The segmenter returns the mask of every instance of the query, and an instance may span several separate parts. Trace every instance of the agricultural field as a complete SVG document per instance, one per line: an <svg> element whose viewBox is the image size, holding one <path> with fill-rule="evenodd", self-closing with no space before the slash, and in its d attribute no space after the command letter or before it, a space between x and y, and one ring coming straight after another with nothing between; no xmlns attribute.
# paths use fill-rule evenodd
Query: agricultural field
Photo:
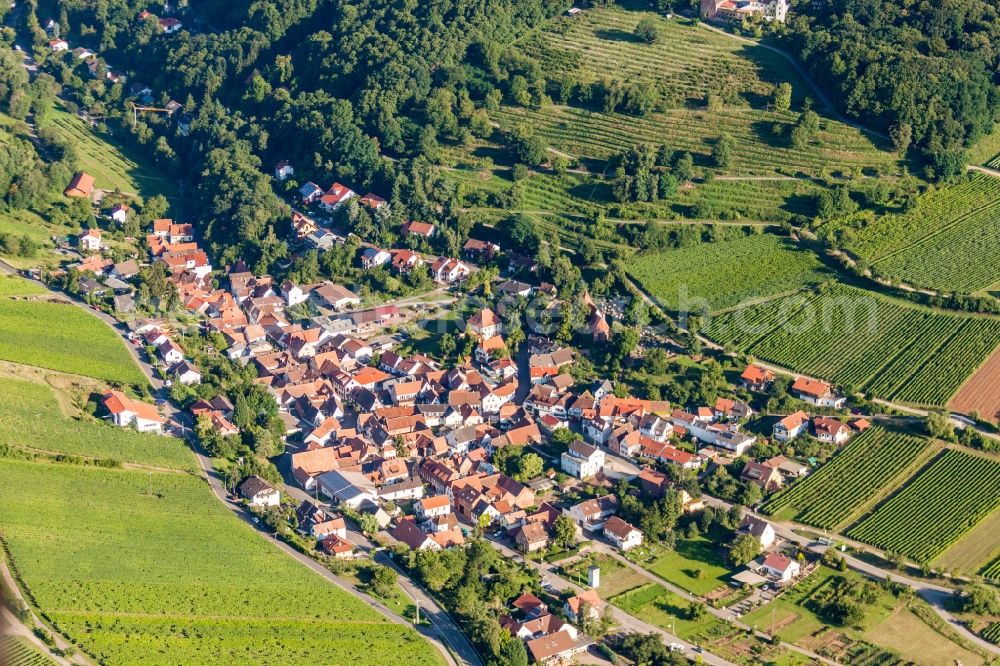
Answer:
<svg viewBox="0 0 1000 666"><path fill-rule="evenodd" d="M1000 178L976 172L957 184L945 186L921 197L914 209L905 213L885 216L854 235L848 243L850 249L873 265L878 273L898 279L916 286L950 292L972 293L986 289L1000 282Z"/></svg>
<svg viewBox="0 0 1000 666"><path fill-rule="evenodd" d="M1000 461L948 449L869 516L848 532L849 536L894 553L900 553L919 562L930 562L1000 506Z"/></svg>
<svg viewBox="0 0 1000 666"><path fill-rule="evenodd" d="M441 665L440 655L411 628L390 623L363 602L333 586L260 537L250 526L236 519L212 495L204 479L185 474L106 469L0 459L0 526L17 570L47 619L99 664L143 663L153 666L183 663L361 663L375 654L391 654L397 662L419 666Z"/></svg>
<svg viewBox="0 0 1000 666"><path fill-rule="evenodd" d="M0 662L7 666L56 666L56 662L41 651L27 639L21 636L0 637Z"/></svg>
<svg viewBox="0 0 1000 666"><path fill-rule="evenodd" d="M144 198L157 194L172 198L177 196L177 186L172 180L160 174L154 165L144 159L127 154L125 150L86 125L83 120L61 108L55 108L49 115L45 123L75 146L79 162L79 169L95 176L95 188L119 191Z"/></svg>
<svg viewBox="0 0 1000 666"><path fill-rule="evenodd" d="M20 296L40 296L37 285L21 278L7 277L0 280L0 359L126 384L143 384L147 381L120 337L106 324L95 316L72 304L64 301L24 299Z"/></svg>
<svg viewBox="0 0 1000 666"><path fill-rule="evenodd" d="M819 653L839 663L886 666L908 664L935 666L959 658L963 664L983 664L982 658L949 641L922 620L913 609L913 604L924 604L920 599L902 601L879 589L876 600L867 607L867 616L861 627L831 627L816 611L815 601L824 597L838 576L854 581L861 581L861 576L853 572L837 572L822 566L816 572L773 601L745 615L741 620L768 633L777 634L781 639Z"/></svg>
<svg viewBox="0 0 1000 666"><path fill-rule="evenodd" d="M1000 582L1000 558L999 556L983 568L980 573L985 578L994 581Z"/></svg>
<svg viewBox="0 0 1000 666"><path fill-rule="evenodd" d="M737 310L711 319L704 330L709 337L753 356L880 397L921 405L944 406L965 382L1000 345L1000 319L945 313L848 286L839 285L810 296L796 295Z"/></svg>
<svg viewBox="0 0 1000 666"><path fill-rule="evenodd" d="M825 529L836 530L900 484L910 472L930 455L933 449L926 439L873 427L854 439L818 470L796 482L769 501L764 508L767 513L787 515L799 522Z"/></svg>
<svg viewBox="0 0 1000 666"><path fill-rule="evenodd" d="M796 249L793 242L771 234L756 234L734 240L706 243L679 249L637 255L627 262L627 273L664 308L675 312L682 308L688 311L699 310L706 305L710 311L733 307L745 302L812 286L831 276L812 252Z"/></svg>
<svg viewBox="0 0 1000 666"><path fill-rule="evenodd" d="M982 418L990 420L995 423L1000 422L1000 393L997 389L1000 384L1000 351L993 354L959 390L948 404L950 409L968 413L976 413Z"/></svg>
<svg viewBox="0 0 1000 666"><path fill-rule="evenodd" d="M1000 511L995 511L979 523L933 561L932 565L936 568L961 572L971 576L977 574L1000 556Z"/></svg>
<svg viewBox="0 0 1000 666"><path fill-rule="evenodd" d="M673 150L691 152L696 166L710 167L713 144L725 133L735 141L732 163L725 173L743 175L768 176L780 175L814 177L829 172L852 172L872 169L885 174L897 173L898 165L895 156L883 151L853 128L823 118L817 141L803 149L796 149L773 133L776 126L787 137L799 115L795 113L729 107L711 111L700 109L674 109L644 117L613 113L602 113L574 107L549 105L538 109L506 107L492 115L505 127L527 123L553 147L579 157L603 160L642 143L664 144Z"/></svg>
<svg viewBox="0 0 1000 666"><path fill-rule="evenodd" d="M766 102L775 83L790 79L797 104L809 91L807 84L792 73L786 60L772 51L715 33L687 21L669 20L654 12L632 11L612 6L592 9L573 17L559 17L550 22L543 31L532 35L520 43L521 51L540 63L543 70L557 77L567 76L584 83L603 81L609 72L615 72L615 79L624 83L637 83L660 88L662 102L668 107L682 107L691 101L702 101L710 92L747 106L759 106ZM659 42L649 45L634 37L634 28L643 19L655 20L660 36Z"/></svg>
<svg viewBox="0 0 1000 666"><path fill-rule="evenodd" d="M29 381L0 377L0 449L8 446L55 454L78 455L127 463L182 470L196 470L195 458L181 439L141 433L90 420L87 416L74 419L63 412L50 386Z"/></svg>

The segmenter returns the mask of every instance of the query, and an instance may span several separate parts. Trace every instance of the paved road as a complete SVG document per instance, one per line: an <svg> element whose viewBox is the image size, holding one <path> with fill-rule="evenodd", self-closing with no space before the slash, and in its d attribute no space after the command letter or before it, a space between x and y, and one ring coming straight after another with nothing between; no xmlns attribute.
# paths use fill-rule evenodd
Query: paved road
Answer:
<svg viewBox="0 0 1000 666"><path fill-rule="evenodd" d="M728 622L747 631L754 631L753 627L739 621L738 615L729 610L716 608L708 604L704 604L702 600L662 578L637 565L623 557L617 549L600 541L594 541L594 549L615 559L621 564L647 579L650 582L659 584L671 592L689 602L702 604L710 614L723 621ZM801 654L813 660L834 666L838 663L813 652L790 643L782 641L781 646L787 649ZM756 630L754 634L765 640L770 640L770 635L763 631Z"/></svg>
<svg viewBox="0 0 1000 666"><path fill-rule="evenodd" d="M619 629L629 633L654 633L660 635L668 645L677 644L684 646L687 655L693 658L695 645L656 626L650 624L612 605L609 605L615 622ZM580 586L560 576L557 569L554 565L544 562L540 563L525 559L517 552L506 545L490 538L489 543L508 559L519 560L529 567L538 571L547 582L555 589L560 592L571 591L575 593L583 592L586 588ZM718 666L736 666L731 662L707 652L703 652L700 656L702 663Z"/></svg>
<svg viewBox="0 0 1000 666"><path fill-rule="evenodd" d="M945 604L954 591L952 587L912 578L895 571L891 572L841 551L842 556L850 569L878 581L889 579L894 582L906 585L928 602L937 614L965 639L990 652L1000 655L1000 647L986 641L966 628L945 608ZM796 544L808 551L819 554L823 553L827 548L806 537L801 535L794 530L815 531L814 529L790 521L778 522L769 517L748 512L771 523L779 537ZM856 549L873 550L867 545L854 541L840 535L836 535L837 541L841 541ZM729 510L733 504L720 499L705 496L706 503Z"/></svg>

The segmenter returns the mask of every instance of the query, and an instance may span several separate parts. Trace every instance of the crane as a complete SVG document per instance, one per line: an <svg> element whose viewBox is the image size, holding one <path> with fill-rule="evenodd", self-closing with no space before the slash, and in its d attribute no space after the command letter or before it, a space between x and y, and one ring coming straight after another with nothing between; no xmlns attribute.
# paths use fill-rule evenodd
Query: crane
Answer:
<svg viewBox="0 0 1000 666"><path fill-rule="evenodd" d="M141 106L137 105L133 102L129 100L129 104L133 112L133 128L137 123L137 115L139 111L147 112L170 113L169 109L155 107Z"/></svg>

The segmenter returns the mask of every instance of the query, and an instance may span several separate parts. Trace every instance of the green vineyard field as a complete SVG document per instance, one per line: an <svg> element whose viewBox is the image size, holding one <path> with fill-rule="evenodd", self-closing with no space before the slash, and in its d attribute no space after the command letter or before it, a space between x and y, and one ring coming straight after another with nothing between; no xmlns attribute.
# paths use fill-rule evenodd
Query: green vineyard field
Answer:
<svg viewBox="0 0 1000 666"><path fill-rule="evenodd" d="M7 666L56 666L56 662L42 652L38 648L25 638L20 636L0 637L0 662Z"/></svg>
<svg viewBox="0 0 1000 666"><path fill-rule="evenodd" d="M1000 507L1000 462L983 457L949 449L865 519L847 533L851 537L889 551L902 554L921 562L931 561L993 511Z"/></svg>
<svg viewBox="0 0 1000 666"><path fill-rule="evenodd" d="M351 664L370 661L373 655L391 655L397 663L418 666L440 666L441 656L411 628L389 622L359 599L333 585L274 546L233 515L213 495L205 480L190 474L158 473L0 459L0 529L19 573L33 597L55 628L86 651L93 663L159 666L214 663Z"/></svg>
<svg viewBox="0 0 1000 666"><path fill-rule="evenodd" d="M853 388L865 390L878 397L931 406L944 406L962 384L990 355L1000 344L1000 320L946 313L914 305L848 286L837 286L812 296L796 295L752 306L712 318L704 330L711 339L762 359Z"/></svg>
<svg viewBox="0 0 1000 666"><path fill-rule="evenodd" d="M712 311L734 306L752 299L760 298L813 285L831 276L811 252L796 249L792 242L771 234L757 234L735 240L701 244L681 249L638 255L629 260L626 267L628 274L666 309L674 311L685 305L707 303ZM740 279L734 283L733 274L739 275Z"/></svg>
<svg viewBox="0 0 1000 666"><path fill-rule="evenodd" d="M1000 179L982 174L974 174L958 184L946 186L921 197L916 207L908 213L883 217L857 234L849 244L852 251L871 262L879 273L925 288L969 293L984 289L1000 281Z"/></svg>
<svg viewBox="0 0 1000 666"><path fill-rule="evenodd" d="M825 529L836 529L878 495L898 484L900 475L929 450L929 441L923 438L888 431L874 426L852 441L817 471L798 481L777 495L763 507L766 513L773 514L788 508L795 509L794 519L799 522Z"/></svg>

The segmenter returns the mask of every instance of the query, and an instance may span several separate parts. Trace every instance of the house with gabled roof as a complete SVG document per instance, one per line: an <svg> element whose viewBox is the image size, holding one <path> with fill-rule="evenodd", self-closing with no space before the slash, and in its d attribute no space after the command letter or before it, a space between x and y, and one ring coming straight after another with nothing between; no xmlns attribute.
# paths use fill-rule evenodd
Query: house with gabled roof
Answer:
<svg viewBox="0 0 1000 666"><path fill-rule="evenodd" d="M809 417L803 411L798 411L790 415L784 417L774 424L772 432L774 439L780 442L788 441L797 437L808 429L809 421Z"/></svg>

